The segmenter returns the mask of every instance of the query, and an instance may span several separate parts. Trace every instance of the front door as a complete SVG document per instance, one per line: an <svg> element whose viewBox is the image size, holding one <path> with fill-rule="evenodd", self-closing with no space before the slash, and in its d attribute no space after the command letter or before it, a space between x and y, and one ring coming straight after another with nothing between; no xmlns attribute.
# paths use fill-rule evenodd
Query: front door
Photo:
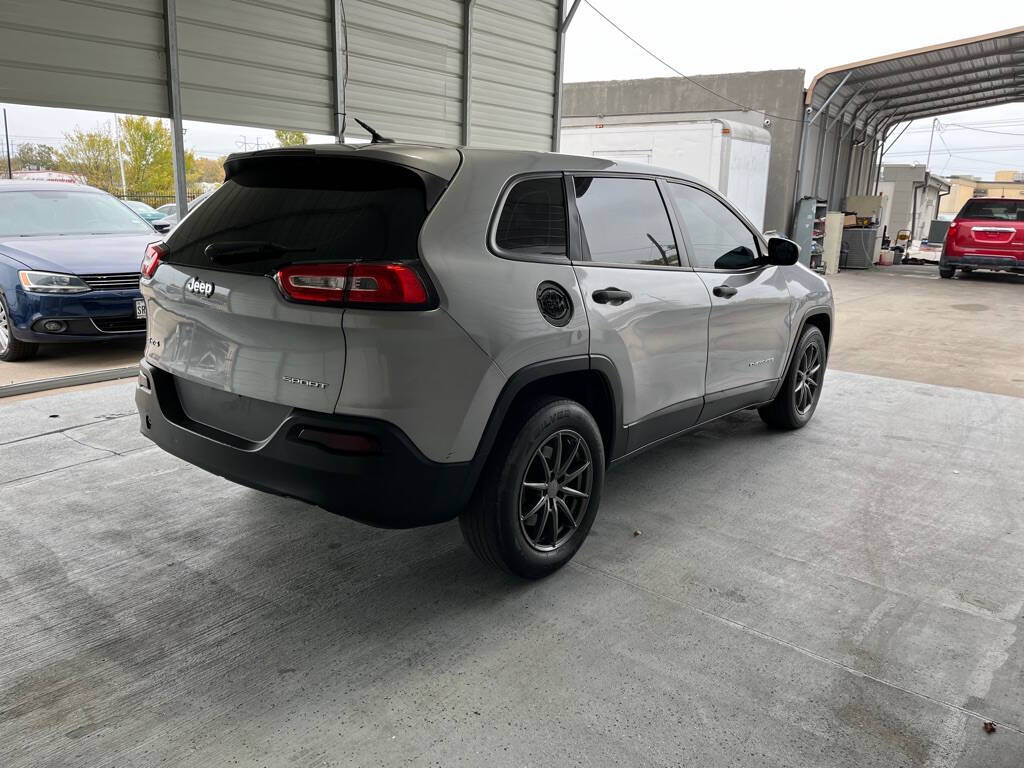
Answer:
<svg viewBox="0 0 1024 768"><path fill-rule="evenodd" d="M682 265L675 232L657 180L651 178L575 175L568 186L578 212L576 246L573 258L590 325L590 354L605 356L613 362L621 379L624 424L628 427L627 449L631 451L694 425L702 407L707 356L707 330L711 305L708 293L699 276Z"/></svg>
<svg viewBox="0 0 1024 768"><path fill-rule="evenodd" d="M711 296L712 307L709 328L709 353L706 378L707 405L701 419L707 419L769 398L786 367L793 303L786 281L783 268L767 265L759 237L733 210L717 197L696 186L670 182L667 186L686 236L690 259Z"/></svg>

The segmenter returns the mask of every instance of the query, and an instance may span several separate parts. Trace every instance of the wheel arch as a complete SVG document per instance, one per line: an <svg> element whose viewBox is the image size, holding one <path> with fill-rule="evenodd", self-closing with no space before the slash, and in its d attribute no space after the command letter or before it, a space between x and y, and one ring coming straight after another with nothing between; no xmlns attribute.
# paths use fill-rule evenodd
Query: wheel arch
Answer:
<svg viewBox="0 0 1024 768"><path fill-rule="evenodd" d="M618 373L610 359L600 356L580 355L567 358L540 362L524 367L509 378L498 397L472 461L471 482L475 485L491 453L500 433L515 417L517 410L535 398L546 395L562 396L579 402L590 411L600 429L605 449L606 464L625 451L626 443L621 414L622 396Z"/></svg>

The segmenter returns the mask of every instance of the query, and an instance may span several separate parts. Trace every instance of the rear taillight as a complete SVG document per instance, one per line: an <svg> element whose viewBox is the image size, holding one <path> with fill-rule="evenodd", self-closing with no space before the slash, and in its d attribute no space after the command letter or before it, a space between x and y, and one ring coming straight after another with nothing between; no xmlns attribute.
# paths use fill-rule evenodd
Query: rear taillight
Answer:
<svg viewBox="0 0 1024 768"><path fill-rule="evenodd" d="M358 306L405 309L426 308L432 301L426 283L415 268L401 263L352 263L348 264L313 264L284 267L275 274L275 280L285 296L292 301L340 306Z"/></svg>
<svg viewBox="0 0 1024 768"><path fill-rule="evenodd" d="M151 278L160 264L162 257L166 256L167 252L166 244L160 243L151 243L147 247L141 266L140 271L144 278Z"/></svg>

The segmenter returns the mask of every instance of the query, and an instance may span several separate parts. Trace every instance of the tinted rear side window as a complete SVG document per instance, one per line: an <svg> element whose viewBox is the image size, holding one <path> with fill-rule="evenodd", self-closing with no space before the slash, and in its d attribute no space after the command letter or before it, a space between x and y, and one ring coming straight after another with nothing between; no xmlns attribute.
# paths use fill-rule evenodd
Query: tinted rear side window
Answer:
<svg viewBox="0 0 1024 768"><path fill-rule="evenodd" d="M566 214L563 179L559 176L553 177L527 179L516 183L508 193L499 218L495 235L495 242L498 248L519 255L566 255Z"/></svg>
<svg viewBox="0 0 1024 768"><path fill-rule="evenodd" d="M669 218L656 182L649 179L593 177L574 177L574 185L577 202L591 261L626 265L644 265L679 266L680 262Z"/></svg>
<svg viewBox="0 0 1024 768"><path fill-rule="evenodd" d="M967 201L957 218L968 219L1003 221L1024 221L1024 201L1006 200L979 200Z"/></svg>
<svg viewBox="0 0 1024 768"><path fill-rule="evenodd" d="M178 226L167 241L170 252L166 261L177 264L262 274L284 263L332 262L358 260L400 261L418 258L418 235L427 214L423 181L412 171L383 162L346 158L292 157L254 159L231 176L224 184ZM229 257L207 255L207 245L252 244L251 253L236 252ZM256 245L267 245L261 252Z"/></svg>

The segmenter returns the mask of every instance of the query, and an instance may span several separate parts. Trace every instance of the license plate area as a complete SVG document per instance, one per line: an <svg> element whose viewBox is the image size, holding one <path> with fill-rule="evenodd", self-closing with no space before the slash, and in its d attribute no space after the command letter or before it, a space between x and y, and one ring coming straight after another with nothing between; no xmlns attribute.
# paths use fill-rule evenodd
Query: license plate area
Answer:
<svg viewBox="0 0 1024 768"><path fill-rule="evenodd" d="M147 319L147 307L144 299L139 298L134 300L135 318L138 319Z"/></svg>

